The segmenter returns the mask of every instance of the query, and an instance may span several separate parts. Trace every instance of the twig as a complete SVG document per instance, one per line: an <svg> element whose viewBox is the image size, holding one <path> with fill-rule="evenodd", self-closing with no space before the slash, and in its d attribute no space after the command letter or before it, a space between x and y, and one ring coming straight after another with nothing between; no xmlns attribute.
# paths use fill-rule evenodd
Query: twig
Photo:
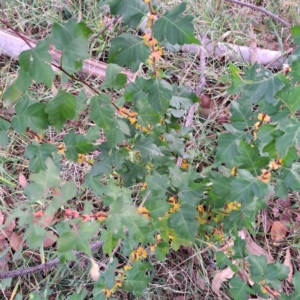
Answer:
<svg viewBox="0 0 300 300"><path fill-rule="evenodd" d="M122 15L118 16L117 16L113 19L95 36L90 39L90 43L92 42L101 35L114 23L119 19L120 19Z"/></svg>
<svg viewBox="0 0 300 300"><path fill-rule="evenodd" d="M259 11L272 18L276 20L285 26L289 28L292 26L289 23L278 16L261 7L259 7L255 5L248 3L243 2L238 0L225 0L225 1L237 4L239 5L248 7L255 10Z"/></svg>
<svg viewBox="0 0 300 300"><path fill-rule="evenodd" d="M23 276L29 274L37 273L37 272L52 268L59 264L60 263L58 258L56 258L46 263L31 267L18 269L16 270L5 272L0 273L0 280L14 277ZM97 242L91 244L90 247L91 251L97 250L103 246L104 242L97 241ZM82 255L82 252L73 251L74 255L77 256Z"/></svg>
<svg viewBox="0 0 300 300"><path fill-rule="evenodd" d="M204 47L204 46L206 42L206 36L204 36L202 40L202 43L203 47L201 48L200 57L200 66L199 71L201 75L200 81L197 87L196 88L196 93L198 97L200 95L202 90L204 87L206 82L204 74L205 68L206 51ZM193 118L197 106L197 102L190 107L184 126L187 127L191 125ZM183 158L178 156L176 164L177 166L181 166Z"/></svg>

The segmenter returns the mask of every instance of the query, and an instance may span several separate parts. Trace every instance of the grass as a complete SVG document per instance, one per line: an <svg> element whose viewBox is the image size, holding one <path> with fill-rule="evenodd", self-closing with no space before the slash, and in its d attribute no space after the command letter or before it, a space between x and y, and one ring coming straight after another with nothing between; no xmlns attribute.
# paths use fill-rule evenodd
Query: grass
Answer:
<svg viewBox="0 0 300 300"><path fill-rule="evenodd" d="M128 28L119 20L102 35L96 36L109 22L109 13L98 7L96 1L23 0L25 1L10 1L5 4L1 16L18 31L36 40L45 39L51 32L51 25L55 22L61 23L71 18L84 21L94 32L90 46L92 57L100 61L106 61L111 40L119 34L132 29ZM282 50L291 47L291 38L287 29L259 13L221 0L187 0L189 13L194 16L195 31L198 35L207 34L212 41L219 41L248 46L253 37L249 33L253 31L260 47ZM177 252L172 252L165 261L154 263L158 275L144 293L142 299L217 299L211 289L211 280L215 273L215 262L214 253L204 241L200 241L192 248L182 248ZM66 299L73 293L78 294L87 291L87 298L91 299L92 284L88 276L88 261L82 258L76 263L43 273L39 273L19 279L1 281L0 286L4 299L29 299L29 294L38 292L46 299ZM203 93L213 99L219 105L215 113L203 116L199 107L196 113L192 124L195 133L187 149L197 154L193 164L201 171L211 164L216 145L215 140L218 133L223 131L223 127L217 122L220 112L230 101L225 94L226 88L222 81L222 76L227 74L228 60L208 57L205 70L206 84ZM8 215L14 207L26 201L21 189L17 186L19 173L28 175L28 161L22 157L26 147L30 142L28 136L10 132L9 143L5 149L0 148L0 210ZM172 53L165 50L162 64L171 79L195 89L199 81L199 58L194 54L178 52ZM300 7L297 0L285 1L266 0L262 1L248 0L247 2L260 5L295 25L300 16ZM53 258L54 249L48 248L37 254L26 250L22 251L10 267L17 268L25 267L41 263L42 259L48 260ZM0 54L0 93L15 79L18 66L16 62ZM73 179L79 187L89 169L87 165L63 161L62 181ZM77 124L70 122L59 136L51 128L46 134L48 140L57 145L70 130L74 129L78 132L86 132L87 116L83 115ZM30 91L30 97L47 101L52 97L52 91L36 84ZM81 190L73 203L74 207L91 200L92 196L88 190ZM298 235L294 234L287 243L295 248L293 255L295 268L299 269L296 260L299 256ZM167 1L157 1L161 10L169 9L182 2L178 0ZM106 264L108 259L99 251L95 257L99 263ZM75 94L82 88L80 84L75 83L68 88ZM85 79L97 89L101 83L89 77ZM131 296L121 293L116 296L120 299L135 299ZM21 298L13 296L15 286ZM274 204L279 210L283 210L282 204ZM277 251L276 247L270 246L270 251ZM272 204L269 209L269 214L272 215ZM98 199L93 197L93 202L97 203ZM262 232L261 240L265 239ZM283 255L280 248L279 256ZM0 110L4 106L0 103ZM95 152L90 158L95 157Z"/></svg>

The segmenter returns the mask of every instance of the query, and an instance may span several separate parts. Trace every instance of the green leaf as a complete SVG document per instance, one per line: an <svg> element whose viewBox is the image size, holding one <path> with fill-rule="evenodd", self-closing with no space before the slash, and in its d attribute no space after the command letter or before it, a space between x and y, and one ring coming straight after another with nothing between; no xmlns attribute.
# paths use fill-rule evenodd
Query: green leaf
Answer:
<svg viewBox="0 0 300 300"><path fill-rule="evenodd" d="M132 72L136 72L138 70L140 63L144 63L149 57L151 52L149 47L145 44L141 38L131 34L122 34L112 40L111 45L110 53L109 54L108 63L115 63L121 66L126 66L130 68Z"/></svg>
<svg viewBox="0 0 300 300"><path fill-rule="evenodd" d="M281 119L278 124L278 128L285 132L284 135L280 136L276 141L276 148L280 157L282 157L286 156L289 147L294 146L300 147L300 122L296 120L292 119Z"/></svg>
<svg viewBox="0 0 300 300"><path fill-rule="evenodd" d="M251 145L246 143L243 141L241 141L239 147L238 145L238 150L241 154L237 157L236 158L236 162L238 163L238 167L244 169L254 172L255 176L259 176L262 168L266 168L269 162L269 158L267 157L261 157L259 151L256 147L252 147Z"/></svg>
<svg viewBox="0 0 300 300"><path fill-rule="evenodd" d="M1 144L4 148L7 145L8 141L8 131L10 127L10 123L8 121L1 119L0 120L0 146Z"/></svg>
<svg viewBox="0 0 300 300"><path fill-rule="evenodd" d="M51 124L55 127L57 131L60 131L68 119L73 119L75 116L77 105L76 98L72 95L62 90L59 90L57 94L47 105L45 110L49 117Z"/></svg>
<svg viewBox="0 0 300 300"><path fill-rule="evenodd" d="M148 125L152 126L160 122L160 117L159 113L155 110L147 103L143 105L143 107L139 110L138 117L138 124L142 126L147 128Z"/></svg>
<svg viewBox="0 0 300 300"><path fill-rule="evenodd" d="M251 277L255 282L260 282L264 280L265 280L265 271L267 268L267 259L266 257L262 255L260 256L250 255L249 258L250 267Z"/></svg>
<svg viewBox="0 0 300 300"><path fill-rule="evenodd" d="M117 146L119 144L124 140L124 134L120 127L118 123L114 119L114 122L110 128L106 132L106 137L108 145L112 148Z"/></svg>
<svg viewBox="0 0 300 300"><path fill-rule="evenodd" d="M88 153L93 150L93 146L90 142L86 140L84 136L80 134L75 134L75 130L71 130L64 138L63 140L67 148L66 153L67 158L72 160L77 163L78 158L78 154L84 154Z"/></svg>
<svg viewBox="0 0 300 300"><path fill-rule="evenodd" d="M76 196L78 191L77 190L76 184L73 180L69 180L71 181L68 181L64 184L63 185L60 190L60 195L57 197L59 197L61 201L66 202L71 199L75 197Z"/></svg>
<svg viewBox="0 0 300 300"><path fill-rule="evenodd" d="M196 220L197 213L196 209L188 205L182 205L178 211L174 213L171 214L170 219L169 218L170 225L175 231L177 235L181 238L183 238L193 242L197 233L197 232L199 225L197 219Z"/></svg>
<svg viewBox="0 0 300 300"><path fill-rule="evenodd" d="M98 159L102 161L99 161L95 162L90 173L93 176L101 175L107 173L111 171L113 166L116 170L117 170L121 168L124 161L124 156L125 156L127 152L128 151L122 148L116 149L111 149L108 145L106 141L106 143L102 143L99 147L100 152L102 153L97 157L97 161Z"/></svg>
<svg viewBox="0 0 300 300"><path fill-rule="evenodd" d="M123 15L123 19L124 23L130 26L137 27L141 21L142 18L147 14L149 10L147 4L142 0L113 0L109 1L110 10L111 14L116 15Z"/></svg>
<svg viewBox="0 0 300 300"><path fill-rule="evenodd" d="M141 151L140 152L143 162L147 164L149 161L150 160L156 156L164 156L164 155L151 138L142 138L135 144L134 149L135 150Z"/></svg>
<svg viewBox="0 0 300 300"><path fill-rule="evenodd" d="M5 102L6 106L9 106L20 99L22 95L30 86L32 82L32 80L29 74L22 68L19 69L19 70L17 79L6 89L3 95L3 98Z"/></svg>
<svg viewBox="0 0 300 300"><path fill-rule="evenodd" d="M225 162L225 160L229 168L230 167L234 167L235 165L234 161L237 156L239 155L238 146L240 142L241 139L246 136L247 133L242 131L237 131L237 130L233 133L231 133L221 134L218 139L218 144L216 152L216 160L219 162ZM226 129L231 128L233 127L227 123Z"/></svg>
<svg viewBox="0 0 300 300"><path fill-rule="evenodd" d="M137 179L140 179L140 181L142 180L146 172L145 168L140 164L136 163L132 163L132 162L128 160L123 164L126 166L127 170L128 171L122 172L121 176L123 180L123 184L125 187L129 187L133 185L137 182Z"/></svg>
<svg viewBox="0 0 300 300"><path fill-rule="evenodd" d="M54 78L54 72L51 67L52 57L49 52L50 40L49 39L38 42L35 48L22 52L19 56L19 62L21 67L27 72L28 72L33 79L37 83L43 83L50 88L52 86L52 82Z"/></svg>
<svg viewBox="0 0 300 300"><path fill-rule="evenodd" d="M100 241L103 241L104 243L103 247L102 248L104 253L107 253L110 257L112 256L112 252L114 248L117 244L118 242L118 238L115 237L112 232L105 229L102 229L101 232Z"/></svg>
<svg viewBox="0 0 300 300"><path fill-rule="evenodd" d="M171 133L164 133L163 135L165 139L169 146L169 149L177 155L183 158L188 158L189 156L189 155L185 153L185 143L182 141L185 141L181 138L178 138L176 133L175 130L171 130Z"/></svg>
<svg viewBox="0 0 300 300"><path fill-rule="evenodd" d="M295 26L290 29L292 34L293 39L295 43L295 44L300 45L300 25L296 25L298 26Z"/></svg>
<svg viewBox="0 0 300 300"><path fill-rule="evenodd" d="M69 20L66 24L62 25L55 23L52 27L52 40L56 48L57 49L63 51L62 60L62 67L69 73L73 73L77 70L81 69L83 60L89 57L89 43L88 38L92 31L88 28L86 24L82 22L78 23L74 20Z"/></svg>
<svg viewBox="0 0 300 300"><path fill-rule="evenodd" d="M139 262L135 263L134 263L133 267L129 270L126 273L126 279L124 280L124 284L123 286L126 291L133 293L134 296L138 298L142 296L143 292L151 281L151 277L145 274L146 269L145 266L149 267L150 269L151 265L147 263Z"/></svg>
<svg viewBox="0 0 300 300"><path fill-rule="evenodd" d="M42 129L46 129L49 124L48 120L48 116L45 112L46 104L44 103L33 103L35 104L29 103L28 98L23 97L21 101L18 102L15 108L16 115L12 118L11 123L13 128L19 133L23 133L28 127L37 132L41 132Z"/></svg>
<svg viewBox="0 0 300 300"><path fill-rule="evenodd" d="M279 76L264 68L255 64L247 71L244 77L244 84L242 87L244 97L249 99L250 102L255 103L259 101L263 98L269 103L274 105L279 101L273 96L280 90L284 87L284 83L279 79Z"/></svg>
<svg viewBox="0 0 300 300"><path fill-rule="evenodd" d="M300 78L300 59L299 61L300 55L300 46L298 46L295 51L293 51L289 57L289 61L290 65L292 71L288 74L291 75L295 80L299 80Z"/></svg>
<svg viewBox="0 0 300 300"><path fill-rule="evenodd" d="M248 203L252 201L255 195L259 198L264 198L267 193L267 185L261 181L257 178L252 176L250 172L241 169L238 173L239 176L233 180L232 179L231 186L231 192L230 194L232 199L242 203Z"/></svg>
<svg viewBox="0 0 300 300"><path fill-rule="evenodd" d="M281 105L282 105L286 106L289 112L289 114L294 115L300 108L300 86L294 87L290 85L289 85L285 87L276 94L276 97L280 99Z"/></svg>
<svg viewBox="0 0 300 300"><path fill-rule="evenodd" d="M229 290L230 295L231 295L233 300L248 299L249 290L251 294L251 291L253 292L252 294L255 294L254 291L253 291L248 287L247 282L244 281L239 278L240 277L234 276L230 281L231 288Z"/></svg>
<svg viewBox="0 0 300 300"><path fill-rule="evenodd" d="M148 99L149 103L153 108L155 111L161 115L165 113L169 106L170 100L172 96L171 86L164 80L162 80L157 78L155 79L144 80L143 92L148 93Z"/></svg>
<svg viewBox="0 0 300 300"><path fill-rule="evenodd" d="M170 249L169 243L165 242L160 242L160 244L159 242L155 248L155 254L156 258L160 261L163 261L168 253L169 253L169 249Z"/></svg>
<svg viewBox="0 0 300 300"><path fill-rule="evenodd" d="M254 124L255 120L251 120L252 113L253 114L251 105L249 105L249 102L245 100L239 99L239 101L232 101L230 108L231 115L230 119L234 128L240 131L242 131L246 128L251 128Z"/></svg>
<svg viewBox="0 0 300 300"><path fill-rule="evenodd" d="M106 88L113 90L114 88L117 89L122 89L125 85L127 81L127 76L124 74L119 74L122 72L122 68L117 65L113 64L110 64L107 66L105 80L102 86L100 87L103 89L108 89Z"/></svg>
<svg viewBox="0 0 300 300"><path fill-rule="evenodd" d="M119 200L114 202L110 205L110 209L107 213L108 216L106 220L107 229L113 232L113 233L116 237L120 238L124 236L124 222L131 218L136 218L138 215L134 206L130 204L126 204L123 200Z"/></svg>
<svg viewBox="0 0 300 300"><path fill-rule="evenodd" d="M192 182L184 181L184 183L180 188L178 195L182 203L190 204L191 205L195 205L199 204L201 197L206 189L206 186L201 183Z"/></svg>
<svg viewBox="0 0 300 300"><path fill-rule="evenodd" d="M166 11L164 15L157 20L154 25L154 36L159 42L163 42L167 41L173 45L177 44L181 45L188 44L200 44L199 40L196 39L194 35L194 28L192 23L193 17L189 15L185 16L180 15L185 11L186 7L186 3L181 3L176 7L172 9Z"/></svg>
<svg viewBox="0 0 300 300"><path fill-rule="evenodd" d="M155 198L151 197L151 200L149 197L145 203L145 206L148 210L150 214L151 218L158 219L159 217L163 217L168 210L170 209L171 205L166 201L164 201L159 198Z"/></svg>
<svg viewBox="0 0 300 300"><path fill-rule="evenodd" d="M157 198L161 198L164 197L170 185L170 183L166 175L161 175L157 173L154 173L153 176L148 176L146 177L146 181L148 188L152 193L153 196Z"/></svg>
<svg viewBox="0 0 300 300"><path fill-rule="evenodd" d="M38 172L46 169L46 160L47 158L52 156L52 154L57 152L57 148L53 145L45 143L43 144L32 144L28 146L27 146L25 151L24 156L30 159L31 159L29 165L29 170L32 171Z"/></svg>
<svg viewBox="0 0 300 300"><path fill-rule="evenodd" d="M91 99L90 106L91 109L90 116L91 121L94 121L97 125L105 130L109 130L115 123L113 118L115 110L112 106L109 96L105 94L101 94L97 96L96 96Z"/></svg>

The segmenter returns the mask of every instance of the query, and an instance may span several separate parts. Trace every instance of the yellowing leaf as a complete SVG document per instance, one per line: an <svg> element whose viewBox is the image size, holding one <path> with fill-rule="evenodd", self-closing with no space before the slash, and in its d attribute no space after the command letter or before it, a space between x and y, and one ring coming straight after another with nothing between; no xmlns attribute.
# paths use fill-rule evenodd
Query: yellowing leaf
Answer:
<svg viewBox="0 0 300 300"><path fill-rule="evenodd" d="M150 47L154 46L153 47L158 43L157 40L153 37L151 37L151 33L146 33L143 37L143 39L144 43Z"/></svg>
<svg viewBox="0 0 300 300"><path fill-rule="evenodd" d="M150 218L150 214L148 210L149 209L147 209L144 207L139 207L137 210L139 214L141 214L148 219Z"/></svg>
<svg viewBox="0 0 300 300"><path fill-rule="evenodd" d="M270 122L271 119L269 115L268 117L268 115L263 113L259 113L258 115L258 119L263 122L266 123Z"/></svg>
<svg viewBox="0 0 300 300"><path fill-rule="evenodd" d="M264 169L263 168L261 172L262 174L258 177L262 182L267 183L270 181L271 177L271 172L268 170Z"/></svg>
<svg viewBox="0 0 300 300"><path fill-rule="evenodd" d="M130 122L130 124L135 124L137 121L138 120L134 117L128 117L128 119Z"/></svg>
<svg viewBox="0 0 300 300"><path fill-rule="evenodd" d="M125 271L129 270L133 267L130 265L125 265L124 268Z"/></svg>
<svg viewBox="0 0 300 300"><path fill-rule="evenodd" d="M277 161L273 160L271 161L268 166L271 168L269 169L276 170L282 166L282 159L278 159L280 160L275 160Z"/></svg>
<svg viewBox="0 0 300 300"><path fill-rule="evenodd" d="M233 167L231 170L231 175L234 176L238 176L237 169L237 167Z"/></svg>
<svg viewBox="0 0 300 300"><path fill-rule="evenodd" d="M96 213L95 216L97 219L97 220L102 221L106 219L107 218L107 214L105 212L101 211L100 211Z"/></svg>
<svg viewBox="0 0 300 300"><path fill-rule="evenodd" d="M58 152L56 153L60 154L64 154L66 150L64 144L60 144L57 148L58 148Z"/></svg>
<svg viewBox="0 0 300 300"><path fill-rule="evenodd" d="M183 160L181 166L182 169L187 169L189 167L189 163L185 160Z"/></svg>
<svg viewBox="0 0 300 300"><path fill-rule="evenodd" d="M78 154L78 157L77 162L82 163L80 162L85 162L85 155L83 154Z"/></svg>
<svg viewBox="0 0 300 300"><path fill-rule="evenodd" d="M136 250L130 253L130 259L132 262L140 260L144 258L147 258L147 251L141 247L138 247Z"/></svg>

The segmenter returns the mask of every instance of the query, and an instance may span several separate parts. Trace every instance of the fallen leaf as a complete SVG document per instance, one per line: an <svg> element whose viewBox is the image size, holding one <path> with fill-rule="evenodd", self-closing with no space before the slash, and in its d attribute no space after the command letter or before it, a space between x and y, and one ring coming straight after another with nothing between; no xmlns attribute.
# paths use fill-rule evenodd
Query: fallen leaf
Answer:
<svg viewBox="0 0 300 300"><path fill-rule="evenodd" d="M18 181L19 179L19 183L24 189L27 185L27 180L25 176L21 173L19 175Z"/></svg>
<svg viewBox="0 0 300 300"><path fill-rule="evenodd" d="M44 215L40 218L39 223L41 226L41 227L45 228L49 227L52 223L54 216L55 215L48 215L46 214Z"/></svg>
<svg viewBox="0 0 300 300"><path fill-rule="evenodd" d="M227 268L221 271L215 275L212 281L212 289L214 292L216 294L221 297L220 291L219 291L221 287L222 283L233 277L234 273L231 269L232 268L228 267Z"/></svg>
<svg viewBox="0 0 300 300"><path fill-rule="evenodd" d="M287 280L288 282L292 282L293 271L293 267L291 263L291 256L289 248L288 248L286 252L285 260L284 261L284 265L288 267L289 267L290 271L288 275Z"/></svg>
<svg viewBox="0 0 300 300"><path fill-rule="evenodd" d="M57 236L55 234L52 230L48 230L50 231L47 231L46 237L43 242L43 246L44 248L48 248L52 246L57 240Z"/></svg>
<svg viewBox="0 0 300 300"><path fill-rule="evenodd" d="M8 271L9 267L8 266L8 262L11 258L10 251L7 251L4 256L1 257L0 264L0 272L4 272ZM0 252L1 252L8 248L9 246L5 239L1 240L0 241Z"/></svg>
<svg viewBox="0 0 300 300"><path fill-rule="evenodd" d="M95 262L93 258L90 258L91 264L90 272L89 272L91 277L93 281L97 282L99 278L100 274L99 267L97 263Z"/></svg>
<svg viewBox="0 0 300 300"><path fill-rule="evenodd" d="M281 222L279 221L275 221L272 226L270 234L272 242L275 244L281 243L284 239L286 235L287 231L287 229L285 225Z"/></svg>
<svg viewBox="0 0 300 300"><path fill-rule="evenodd" d="M21 248L23 248L24 244L24 242L20 235L16 232L13 232L9 238L10 247L15 251L17 251Z"/></svg>
<svg viewBox="0 0 300 300"><path fill-rule="evenodd" d="M250 234L245 228L241 231L239 231L239 236L246 241L246 248L249 253L250 254L259 256L262 255L266 256L268 263L272 263L274 261L273 257L264 250L264 249L254 242L250 235Z"/></svg>

